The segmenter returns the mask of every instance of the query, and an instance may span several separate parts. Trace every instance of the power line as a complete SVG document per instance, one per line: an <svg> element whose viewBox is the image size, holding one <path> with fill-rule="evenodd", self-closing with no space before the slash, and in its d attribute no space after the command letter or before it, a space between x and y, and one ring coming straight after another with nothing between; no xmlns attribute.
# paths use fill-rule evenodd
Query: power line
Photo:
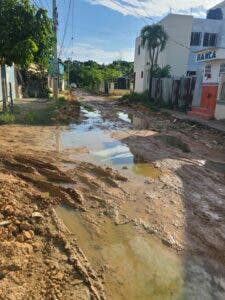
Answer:
<svg viewBox="0 0 225 300"><path fill-rule="evenodd" d="M144 6L141 0L138 0L138 2L139 2L144 13L148 14L147 15L152 21L154 24L154 20L150 15L149 17L149 13Z"/></svg>
<svg viewBox="0 0 225 300"><path fill-rule="evenodd" d="M148 19L152 20L152 19L151 17L147 17L141 14L140 14L134 10L131 9L123 6L123 5L118 2L117 2L114 0L110 0L110 1L118 6L119 6L130 13L140 16L142 20L143 21L147 24L149 23L144 19Z"/></svg>
<svg viewBox="0 0 225 300"><path fill-rule="evenodd" d="M67 13L65 25L64 30L63 37L59 53L59 56L61 56L64 44L67 31L69 19L71 8L71 4L72 0L70 0L68 8L68 12Z"/></svg>

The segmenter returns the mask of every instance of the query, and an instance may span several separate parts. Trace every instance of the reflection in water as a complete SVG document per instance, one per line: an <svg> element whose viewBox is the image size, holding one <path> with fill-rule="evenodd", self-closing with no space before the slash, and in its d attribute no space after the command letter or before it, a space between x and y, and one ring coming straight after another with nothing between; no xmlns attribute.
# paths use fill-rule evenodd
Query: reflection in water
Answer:
<svg viewBox="0 0 225 300"><path fill-rule="evenodd" d="M120 119L126 122L131 123L131 115L128 114L123 112L120 112L117 114L119 118Z"/></svg>
<svg viewBox="0 0 225 300"><path fill-rule="evenodd" d="M98 270L107 266L104 276L104 284L106 291L107 299L126 300L168 300L200 299L208 300L219 299L224 299L225 291L225 273L221 270L219 266L209 260L204 261L199 257L191 257L183 258L162 245L162 244L152 238L148 234L142 233L134 229L130 223L122 226L116 226L112 221L105 217L101 217L101 222L98 222L98 234L94 226L84 219L82 213L72 210L64 206L56 207L56 212L68 228L77 238L80 246L94 268Z"/></svg>
<svg viewBox="0 0 225 300"><path fill-rule="evenodd" d="M86 147L89 149L89 153L84 155L79 155L79 159L85 160L94 163L105 164L121 169L122 166L126 165L130 171L138 175L156 178L156 168L150 164L143 161L142 157L139 156L137 157L131 152L128 146L120 141L111 138L110 134L111 132L101 129L100 125L104 122L101 117L100 113L97 111L88 111L83 108L81 110L85 115L88 118L80 124L75 124L70 126L69 130L65 130L62 134L61 139L62 150L63 149L82 147ZM113 123L105 124L109 128ZM136 167L134 166L138 163Z"/></svg>
<svg viewBox="0 0 225 300"><path fill-rule="evenodd" d="M182 270L181 263L176 256L156 242L145 236L135 231L131 225L117 226L109 219L105 219L104 223L99 224L98 235L90 224L83 219L81 214L64 207L58 207L56 210L58 215L62 218L64 222L71 232L75 234L80 246L84 251L93 266L97 269L101 266L107 265L109 269L105 274L105 286L107 295L109 299L127 299L131 300L136 299L160 299L179 299L182 291Z"/></svg>
<svg viewBox="0 0 225 300"><path fill-rule="evenodd" d="M117 114L120 119L129 123L132 123L134 129L145 130L149 129L150 128L150 124L149 121L144 118L141 118L130 113L119 112L118 114Z"/></svg>

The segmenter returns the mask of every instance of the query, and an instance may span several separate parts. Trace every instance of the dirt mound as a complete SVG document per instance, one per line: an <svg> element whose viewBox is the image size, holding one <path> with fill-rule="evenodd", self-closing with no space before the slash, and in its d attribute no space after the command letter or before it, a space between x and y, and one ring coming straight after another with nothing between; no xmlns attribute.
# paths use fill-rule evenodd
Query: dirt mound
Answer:
<svg viewBox="0 0 225 300"><path fill-rule="evenodd" d="M83 200L81 194L75 189L55 185L55 183L70 184L74 182L71 178L46 159L39 160L28 156L20 155L5 155L2 152L0 160L0 193L1 197L0 210L0 249L1 253L0 260L1 264L0 269L1 293L0 299L43 299L104 299L104 292L100 281L77 244L60 222L52 209L52 205L65 202L73 207L80 207Z"/></svg>

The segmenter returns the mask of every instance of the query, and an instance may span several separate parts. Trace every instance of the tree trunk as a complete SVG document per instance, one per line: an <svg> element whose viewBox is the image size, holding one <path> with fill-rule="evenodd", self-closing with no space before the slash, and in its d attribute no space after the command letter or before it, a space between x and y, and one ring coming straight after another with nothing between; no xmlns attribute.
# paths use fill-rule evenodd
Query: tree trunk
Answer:
<svg viewBox="0 0 225 300"><path fill-rule="evenodd" d="M1 76L2 92L3 108L4 113L7 109L7 88L6 71L6 66L7 65L3 64L1 66Z"/></svg>
<svg viewBox="0 0 225 300"><path fill-rule="evenodd" d="M152 97L152 91L153 77L152 75L153 71L153 66L151 66L150 71L149 86L149 97L150 101Z"/></svg>

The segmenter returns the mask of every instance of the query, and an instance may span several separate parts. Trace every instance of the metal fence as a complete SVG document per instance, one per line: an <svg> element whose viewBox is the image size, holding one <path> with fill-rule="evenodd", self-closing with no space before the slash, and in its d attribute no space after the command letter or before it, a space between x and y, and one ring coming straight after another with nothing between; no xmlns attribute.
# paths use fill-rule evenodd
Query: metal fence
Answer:
<svg viewBox="0 0 225 300"><path fill-rule="evenodd" d="M196 75L191 77L184 77L176 78L178 77L164 78L154 78L152 88L152 98L156 101L163 102L169 106L173 108L184 108L187 110L191 109L196 83Z"/></svg>

